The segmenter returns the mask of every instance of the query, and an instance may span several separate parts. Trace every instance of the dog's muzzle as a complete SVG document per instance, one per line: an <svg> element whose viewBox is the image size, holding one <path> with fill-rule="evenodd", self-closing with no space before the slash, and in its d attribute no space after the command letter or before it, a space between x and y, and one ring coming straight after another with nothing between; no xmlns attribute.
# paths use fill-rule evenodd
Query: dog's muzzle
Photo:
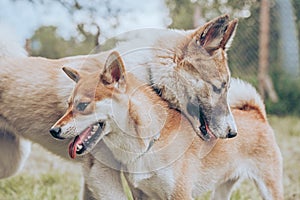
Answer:
<svg viewBox="0 0 300 200"><path fill-rule="evenodd" d="M62 140L62 139L66 139L60 136L61 132L61 128L59 127L55 127L53 128L52 128L49 130L51 134L54 138Z"/></svg>

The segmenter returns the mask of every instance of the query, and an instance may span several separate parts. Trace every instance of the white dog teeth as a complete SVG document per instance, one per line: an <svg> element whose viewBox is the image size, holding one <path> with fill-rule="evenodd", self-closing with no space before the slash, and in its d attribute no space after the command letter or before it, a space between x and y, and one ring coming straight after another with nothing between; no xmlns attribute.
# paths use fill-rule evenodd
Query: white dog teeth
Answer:
<svg viewBox="0 0 300 200"><path fill-rule="evenodd" d="M93 125L92 129L89 135L85 138L83 142L86 144L88 144L91 142L89 141L92 137L97 131L99 127L98 125ZM81 150L83 147L83 145L78 144L77 147L77 151Z"/></svg>
<svg viewBox="0 0 300 200"><path fill-rule="evenodd" d="M91 135L94 135L98 129L99 128L98 125L93 125L93 128L91 132ZM89 136L88 138L89 140L91 136Z"/></svg>
<svg viewBox="0 0 300 200"><path fill-rule="evenodd" d="M93 127L93 132L96 132L98 128L97 124L96 126L95 124Z"/></svg>
<svg viewBox="0 0 300 200"><path fill-rule="evenodd" d="M77 151L81 150L83 147L83 145L79 144L77 144Z"/></svg>

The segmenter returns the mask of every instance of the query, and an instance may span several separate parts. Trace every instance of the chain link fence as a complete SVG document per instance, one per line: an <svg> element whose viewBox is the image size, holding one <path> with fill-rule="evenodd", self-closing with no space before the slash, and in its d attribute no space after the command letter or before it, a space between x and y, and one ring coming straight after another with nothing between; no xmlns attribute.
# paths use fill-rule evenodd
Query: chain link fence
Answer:
<svg viewBox="0 0 300 200"><path fill-rule="evenodd" d="M299 13L300 3L297 1L293 4L286 1L282 2L281 0L275 1L269 1L269 24L261 24L261 20L264 20L266 16L262 16L262 0L252 7L251 16L246 18L240 18L236 36L229 51L229 63L233 76L246 80L255 85L264 98L267 105L268 113L282 115L287 115L291 114L300 115L300 108L297 103L300 98L299 75L299 59L300 55L299 50ZM262 41L262 26L268 26L267 41ZM267 55L262 55L262 43L266 47ZM263 86L264 82L262 79L268 80L269 76L271 82L267 82L265 87ZM262 59L266 59L266 66L262 66ZM266 74L261 74L264 69Z"/></svg>

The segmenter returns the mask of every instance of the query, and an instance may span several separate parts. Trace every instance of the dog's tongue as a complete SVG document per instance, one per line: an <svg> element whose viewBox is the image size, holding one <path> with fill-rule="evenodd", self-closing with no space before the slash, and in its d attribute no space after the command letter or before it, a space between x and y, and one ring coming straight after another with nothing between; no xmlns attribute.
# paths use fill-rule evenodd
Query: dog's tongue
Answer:
<svg viewBox="0 0 300 200"><path fill-rule="evenodd" d="M74 140L75 141L72 141L69 145L69 156L73 159L77 158L76 157L76 154L77 144L81 143L81 141L80 136L76 136Z"/></svg>
<svg viewBox="0 0 300 200"><path fill-rule="evenodd" d="M80 135L79 135L75 137L74 141L69 144L69 154L72 159L75 159L76 157L77 146L78 144L82 144L86 136L90 133L91 129L91 127L86 128Z"/></svg>

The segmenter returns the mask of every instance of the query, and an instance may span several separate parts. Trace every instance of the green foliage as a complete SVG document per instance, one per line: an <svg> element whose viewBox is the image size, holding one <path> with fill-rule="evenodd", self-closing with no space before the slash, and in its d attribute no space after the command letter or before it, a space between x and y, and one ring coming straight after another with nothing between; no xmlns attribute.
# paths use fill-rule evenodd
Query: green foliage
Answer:
<svg viewBox="0 0 300 200"><path fill-rule="evenodd" d="M107 39L103 44L100 44L98 49L100 50L98 51L107 51L112 49L116 47L117 43L123 41L116 38L112 37L114 38Z"/></svg>
<svg viewBox="0 0 300 200"><path fill-rule="evenodd" d="M192 2L191 1L181 0L166 0L166 3L170 10L170 15L172 19L172 23L169 28L184 29L189 29L193 28L193 19L194 7Z"/></svg>
<svg viewBox="0 0 300 200"><path fill-rule="evenodd" d="M273 77L279 77L277 78L273 78L274 82L274 86L277 92L279 97L279 101L276 103L271 102L267 98L266 102L267 112L271 114L275 114L283 116L284 115L299 115L300 113L300 106L299 102L300 98L300 79L293 79L289 78L289 76L282 72L282 74L278 75L273 75Z"/></svg>
<svg viewBox="0 0 300 200"><path fill-rule="evenodd" d="M298 0L292 0L292 3L294 8L295 18L296 18L295 21L297 25L299 31L300 29L300 1ZM298 32L298 40L299 44L298 44L300 48L300 32Z"/></svg>
<svg viewBox="0 0 300 200"><path fill-rule="evenodd" d="M77 41L79 40L73 37L67 40L57 35L57 28L52 26L48 26L46 27L42 27L37 30L31 39L31 55L36 56L40 56L50 58L59 58L73 55L88 54L95 48L95 41L97 38L91 34L87 34L86 36L78 35L78 38L82 37L84 39L81 41Z"/></svg>

